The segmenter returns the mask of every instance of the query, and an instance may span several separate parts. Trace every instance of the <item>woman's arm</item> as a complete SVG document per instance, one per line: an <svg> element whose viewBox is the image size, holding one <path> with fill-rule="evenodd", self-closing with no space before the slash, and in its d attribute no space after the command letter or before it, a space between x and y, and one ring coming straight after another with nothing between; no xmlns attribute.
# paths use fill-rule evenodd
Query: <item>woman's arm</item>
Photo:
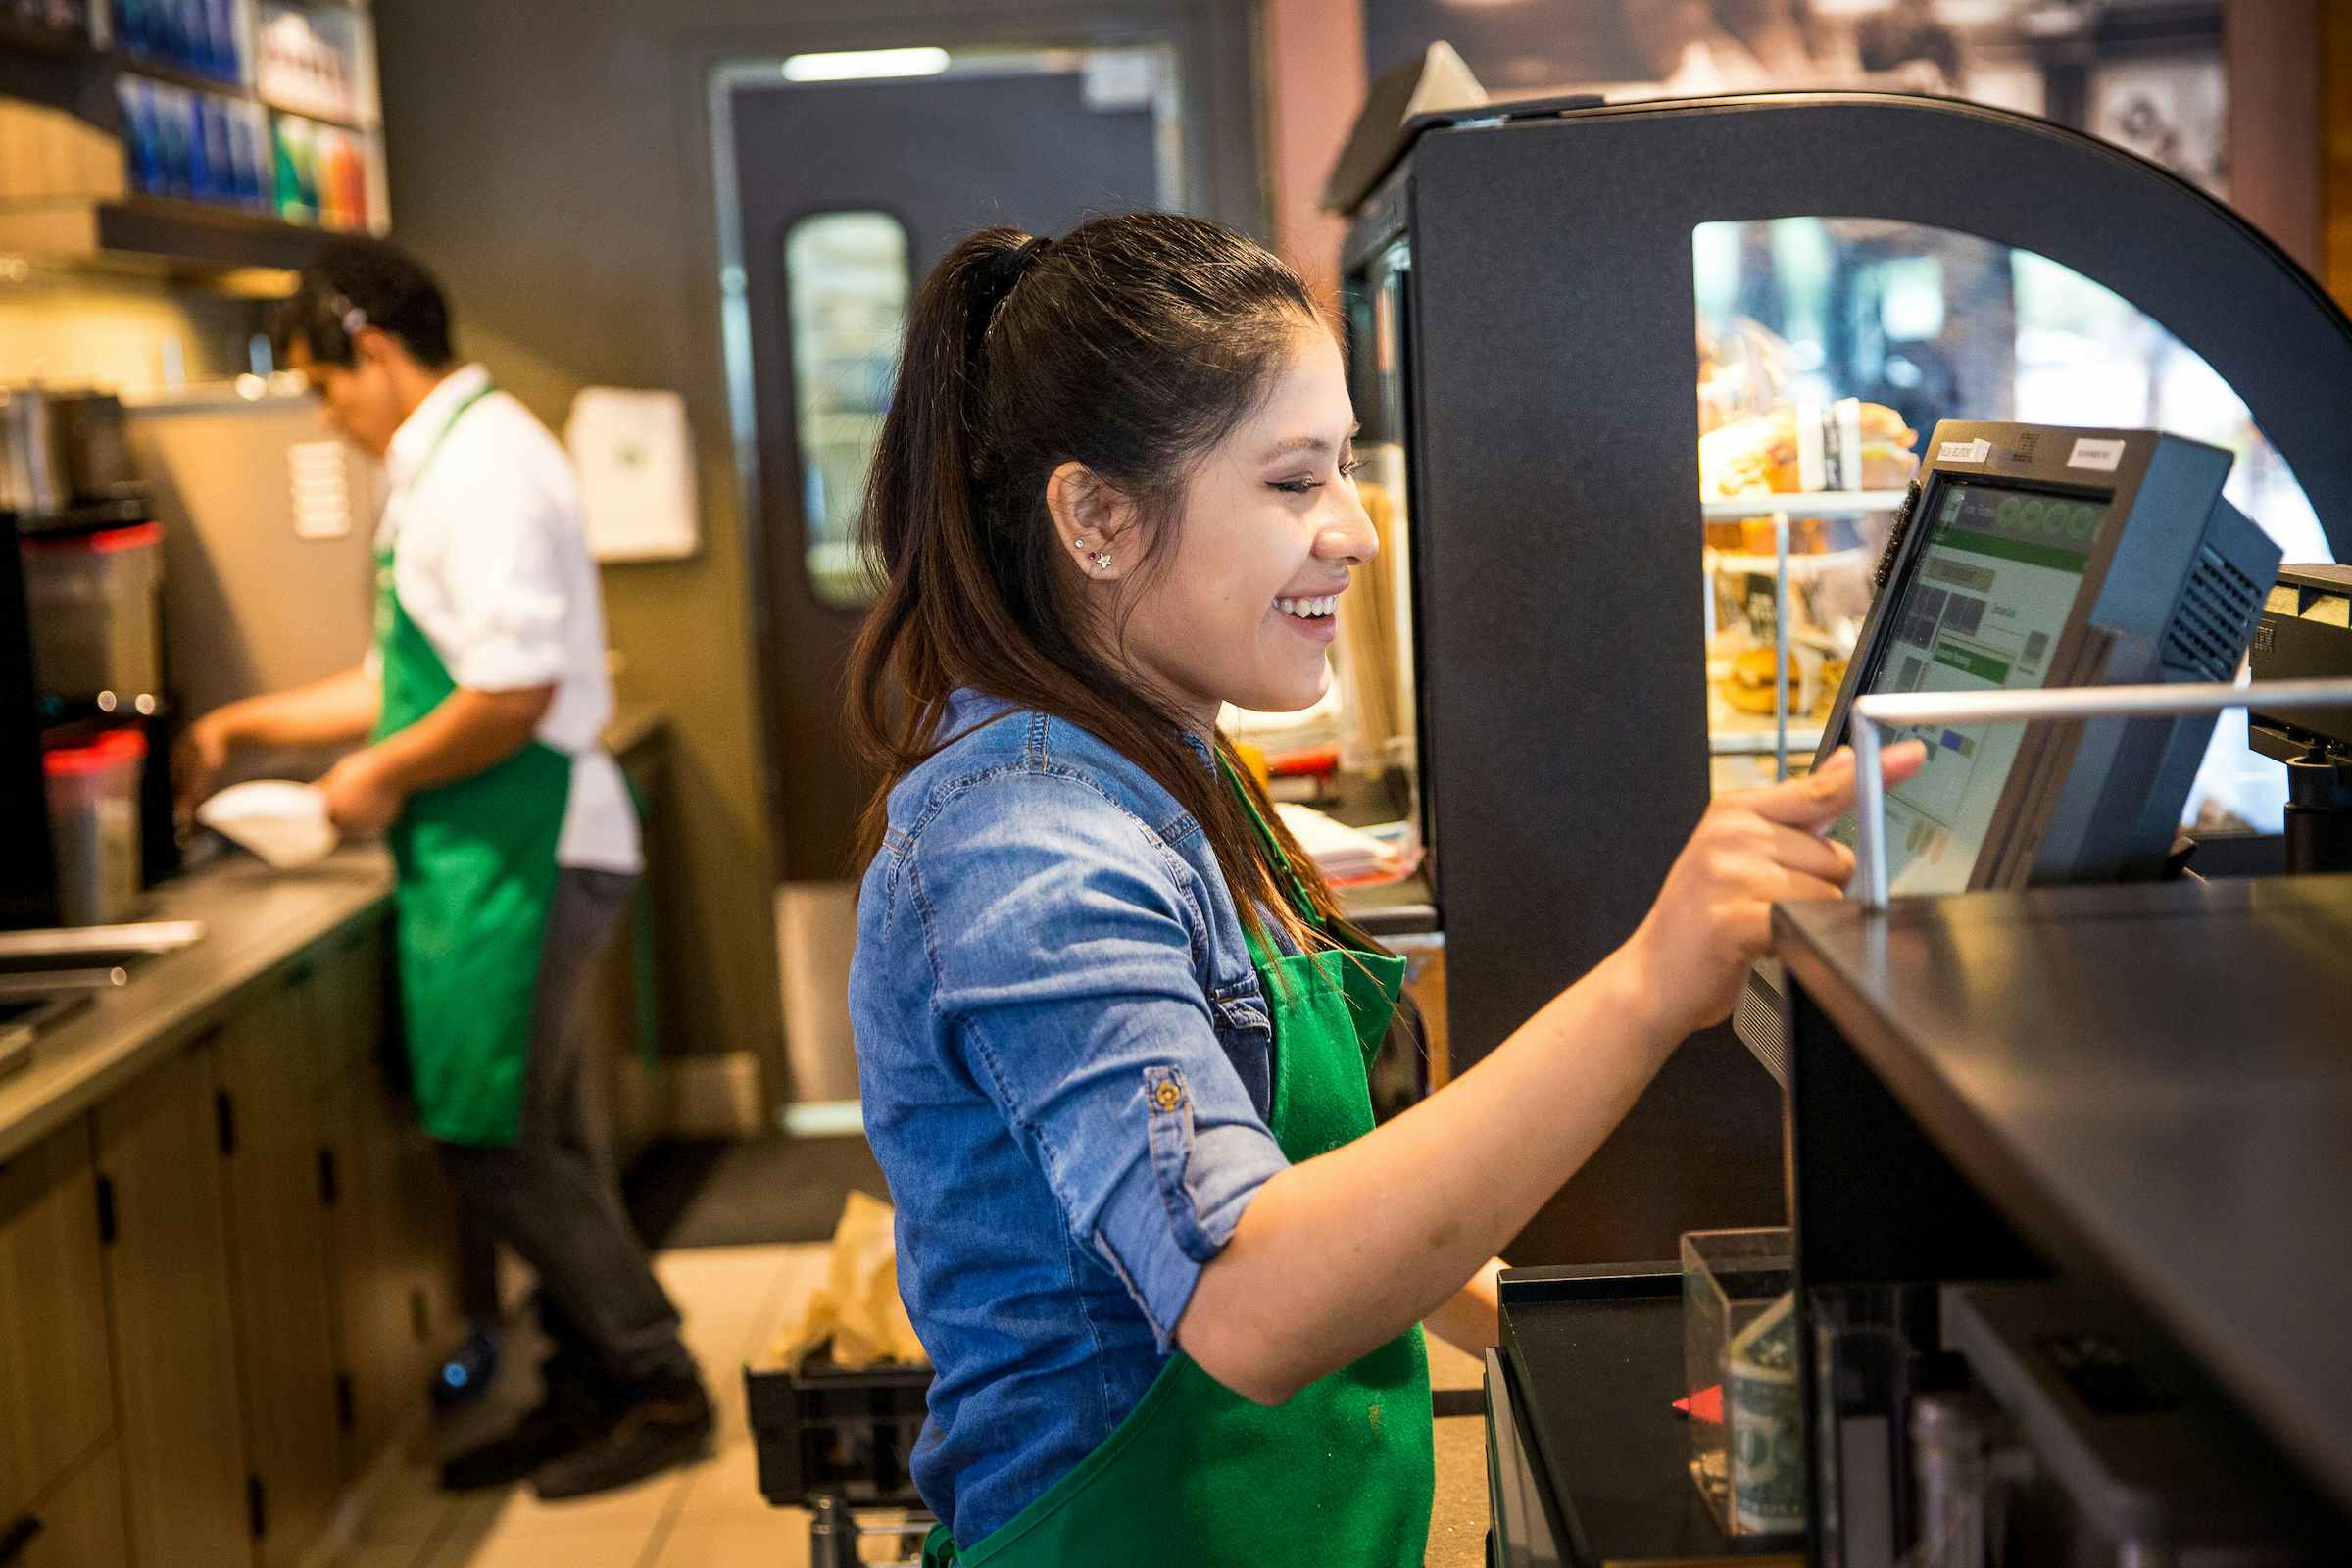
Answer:
<svg viewBox="0 0 2352 1568"><path fill-rule="evenodd" d="M1817 836L1853 802L1852 759L1843 754L1811 777L1715 803L1678 858L1653 906L1633 938L1446 1088L1363 1138L1276 1174L1253 1196L1226 1247L1204 1267L1178 1329L1179 1344L1215 1379L1255 1401L1271 1404L1366 1353L1442 1308L1605 1140L1675 1048L1690 1033L1727 1016L1747 964L1770 950L1770 905L1790 899L1835 897L1851 872L1851 854ZM1887 778L1906 778L1923 760L1916 745L1887 753Z"/></svg>
<svg viewBox="0 0 2352 1568"><path fill-rule="evenodd" d="M1499 1256L1489 1261L1465 1286L1423 1321L1426 1328L1458 1349L1477 1356L1498 1343L1498 1319L1497 1275L1507 1265Z"/></svg>

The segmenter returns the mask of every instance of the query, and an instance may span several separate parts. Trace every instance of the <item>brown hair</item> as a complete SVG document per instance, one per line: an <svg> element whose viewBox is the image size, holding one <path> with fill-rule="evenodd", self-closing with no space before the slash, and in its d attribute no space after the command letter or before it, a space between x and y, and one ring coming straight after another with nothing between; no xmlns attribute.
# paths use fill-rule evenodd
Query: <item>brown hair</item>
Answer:
<svg viewBox="0 0 2352 1568"><path fill-rule="evenodd" d="M873 462L861 522L862 543L883 578L854 651L849 720L855 737L886 774L861 825L860 860L880 844L890 789L951 738L941 733L948 698L965 686L1083 727L1143 768L1200 823L1246 927L1264 941L1267 910L1304 951L1330 942L1294 912L1238 800L1186 743L1180 713L1102 655L1088 636L1087 607L1045 502L1048 477L1064 462L1077 462L1137 505L1146 540L1138 574L1149 574L1162 557L1197 460L1260 407L1302 326L1330 324L1299 276L1273 255L1233 230L1194 217L1139 211L1092 220L1049 244L1003 226L982 230L956 247L928 276L912 306L895 391ZM1248 788L1323 917L1339 918L1330 891L1219 733L1215 748Z"/></svg>

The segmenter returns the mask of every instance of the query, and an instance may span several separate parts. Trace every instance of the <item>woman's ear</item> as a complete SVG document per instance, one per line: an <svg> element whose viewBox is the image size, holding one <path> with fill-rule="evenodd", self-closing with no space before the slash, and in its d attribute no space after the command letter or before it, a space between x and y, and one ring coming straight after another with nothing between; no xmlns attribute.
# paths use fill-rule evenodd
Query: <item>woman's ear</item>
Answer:
<svg viewBox="0 0 2352 1568"><path fill-rule="evenodd" d="M1123 577L1133 563L1128 557L1134 544L1131 532L1136 511L1125 496L1074 460L1060 465L1047 480L1046 502L1063 550L1088 579L1108 581Z"/></svg>

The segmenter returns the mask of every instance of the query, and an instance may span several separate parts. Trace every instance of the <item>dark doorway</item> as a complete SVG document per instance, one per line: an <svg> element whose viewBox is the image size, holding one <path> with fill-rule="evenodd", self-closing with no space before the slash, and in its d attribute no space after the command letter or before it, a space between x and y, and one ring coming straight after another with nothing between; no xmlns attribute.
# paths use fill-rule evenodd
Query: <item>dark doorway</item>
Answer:
<svg viewBox="0 0 2352 1568"><path fill-rule="evenodd" d="M848 654L867 597L854 527L868 458L888 405L905 313L922 275L974 228L1003 223L1053 235L1104 211L1187 204L1177 48L1150 41L1079 48L803 56L723 67L715 80L730 384L747 507L753 512L769 809L777 851L777 926L793 1108L854 1101L857 1091L845 993L854 927L854 831L877 780L854 759L842 717Z"/></svg>
<svg viewBox="0 0 2352 1568"><path fill-rule="evenodd" d="M920 78L788 81L781 66L740 69L728 76L743 314L754 406L768 692L767 736L782 880L826 882L850 876L854 825L874 781L851 760L840 714L847 651L863 607L851 531L866 455L887 401L897 345L895 316L938 258L972 229L1000 222L1054 234L1094 214L1171 201L1161 151L1171 145L1172 68L1164 50L1127 49L980 55Z"/></svg>

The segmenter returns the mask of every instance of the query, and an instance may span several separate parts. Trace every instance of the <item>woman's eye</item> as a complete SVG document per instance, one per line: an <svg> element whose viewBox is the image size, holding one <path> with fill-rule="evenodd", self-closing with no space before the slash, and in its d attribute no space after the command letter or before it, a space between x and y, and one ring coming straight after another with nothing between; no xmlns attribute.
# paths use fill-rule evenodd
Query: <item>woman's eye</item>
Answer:
<svg viewBox="0 0 2352 1568"><path fill-rule="evenodd" d="M1269 481L1272 488L1290 495L1305 495L1320 487L1322 481L1310 478Z"/></svg>
<svg viewBox="0 0 2352 1568"><path fill-rule="evenodd" d="M1339 470L1341 477L1346 478L1352 478L1364 464L1362 459L1351 456L1342 464Z"/></svg>

